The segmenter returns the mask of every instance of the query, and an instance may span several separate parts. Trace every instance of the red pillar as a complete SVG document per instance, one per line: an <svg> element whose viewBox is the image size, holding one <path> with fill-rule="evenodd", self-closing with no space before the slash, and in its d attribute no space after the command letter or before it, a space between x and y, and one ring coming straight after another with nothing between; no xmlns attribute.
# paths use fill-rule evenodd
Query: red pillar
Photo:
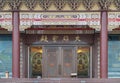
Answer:
<svg viewBox="0 0 120 83"><path fill-rule="evenodd" d="M101 14L101 29L100 42L100 78L108 78L108 16L107 18L108 14L107 16L107 11L102 11Z"/></svg>
<svg viewBox="0 0 120 83"><path fill-rule="evenodd" d="M15 78L20 78L20 50L19 37L19 12L13 12L13 26L12 39L13 40L12 43L12 77Z"/></svg>

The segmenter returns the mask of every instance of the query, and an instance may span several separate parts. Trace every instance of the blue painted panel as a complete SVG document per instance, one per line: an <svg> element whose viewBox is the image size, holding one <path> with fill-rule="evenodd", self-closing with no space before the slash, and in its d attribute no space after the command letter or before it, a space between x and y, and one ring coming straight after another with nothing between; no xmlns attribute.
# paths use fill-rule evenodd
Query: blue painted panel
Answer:
<svg viewBox="0 0 120 83"><path fill-rule="evenodd" d="M10 75L11 78L12 74L12 39L11 35L0 35L0 76L1 78L5 77L5 72L8 71Z"/></svg>
<svg viewBox="0 0 120 83"><path fill-rule="evenodd" d="M120 41L119 38L120 40L119 36L116 36L112 37L111 35L111 40L108 41L108 77L111 78L120 78Z"/></svg>

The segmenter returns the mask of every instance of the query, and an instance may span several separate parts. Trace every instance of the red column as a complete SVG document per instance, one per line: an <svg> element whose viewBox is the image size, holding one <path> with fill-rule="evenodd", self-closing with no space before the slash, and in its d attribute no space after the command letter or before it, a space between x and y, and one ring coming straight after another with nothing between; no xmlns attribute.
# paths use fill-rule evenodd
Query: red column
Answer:
<svg viewBox="0 0 120 83"><path fill-rule="evenodd" d="M12 77L15 78L19 78L20 76L20 49L19 36L19 12L13 12L13 26L12 39L13 40L12 43Z"/></svg>
<svg viewBox="0 0 120 83"><path fill-rule="evenodd" d="M101 29L100 42L100 78L107 78L108 76L108 16L107 18L108 14L107 16L107 11L102 11L101 14Z"/></svg>

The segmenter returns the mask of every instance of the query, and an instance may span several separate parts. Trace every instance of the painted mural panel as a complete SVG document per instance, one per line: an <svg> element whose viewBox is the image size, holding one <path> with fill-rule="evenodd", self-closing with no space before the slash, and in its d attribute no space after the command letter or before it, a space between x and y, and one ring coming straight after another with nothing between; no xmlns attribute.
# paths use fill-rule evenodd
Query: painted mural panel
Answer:
<svg viewBox="0 0 120 83"><path fill-rule="evenodd" d="M120 78L120 43L119 39L120 37L118 36L109 36L109 40L108 45L109 45L108 50L108 77L111 78Z"/></svg>
<svg viewBox="0 0 120 83"><path fill-rule="evenodd" d="M11 78L12 74L12 37L9 35L0 35L0 78L4 78L5 76L5 72L8 71Z"/></svg>

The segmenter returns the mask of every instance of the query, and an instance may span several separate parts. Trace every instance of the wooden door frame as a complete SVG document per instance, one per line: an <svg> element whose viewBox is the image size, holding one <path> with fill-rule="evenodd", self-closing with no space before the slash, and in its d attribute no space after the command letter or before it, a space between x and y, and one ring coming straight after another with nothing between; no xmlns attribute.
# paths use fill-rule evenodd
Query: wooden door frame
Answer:
<svg viewBox="0 0 120 83"><path fill-rule="evenodd" d="M61 47L66 46L71 46L75 47L75 50L77 50L77 48L81 46L82 47L89 47L90 51L90 65L89 63L90 67L89 70L90 78L92 78L92 46L88 45L31 45L27 47L28 51L28 58L29 58L30 52L30 48L34 46L34 47L41 46L43 49L43 55L42 53L43 57L45 55L44 52L45 52L44 47L47 46L57 46ZM30 74L29 65L30 67L29 59L28 59L27 63L28 61L28 78L30 78ZM74 62L75 63L75 67L78 65L76 64L78 63ZM78 68L75 68L75 72L77 69ZM74 54L77 55L77 53ZM45 73L43 72L42 72L43 74ZM44 63L43 62L43 64L44 64ZM44 69L43 68L43 70L44 70ZM44 78L44 77L43 76L43 78Z"/></svg>

